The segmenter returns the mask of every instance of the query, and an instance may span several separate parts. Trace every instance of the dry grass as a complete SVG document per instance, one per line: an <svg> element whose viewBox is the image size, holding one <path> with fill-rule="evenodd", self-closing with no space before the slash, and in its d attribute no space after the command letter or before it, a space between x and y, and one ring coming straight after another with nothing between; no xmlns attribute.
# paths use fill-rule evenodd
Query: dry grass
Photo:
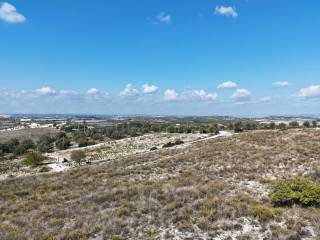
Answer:
<svg viewBox="0 0 320 240"><path fill-rule="evenodd" d="M194 144L186 149L181 148L163 149L153 152L131 156L96 166L89 166L57 174L48 174L4 180L0 184L0 239L174 239L225 239L229 237L236 239L315 239L320 235L319 221L320 210L315 208L303 209L296 206L289 209L276 209L271 205L268 195L268 187L271 180L311 174L313 166L320 165L320 131L308 130L292 130L288 131L270 131L245 133L222 139L215 139Z"/></svg>

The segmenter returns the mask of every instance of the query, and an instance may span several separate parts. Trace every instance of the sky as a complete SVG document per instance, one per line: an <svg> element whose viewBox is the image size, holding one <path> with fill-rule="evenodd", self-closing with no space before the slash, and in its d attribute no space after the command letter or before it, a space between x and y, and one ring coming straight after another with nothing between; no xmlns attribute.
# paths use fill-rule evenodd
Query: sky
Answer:
<svg viewBox="0 0 320 240"><path fill-rule="evenodd" d="M200 115L224 115L247 116L267 115L320 114L320 16L318 12L320 5L319 0L184 0L111 0L71 1L9 0L5 2L0 1L0 113L56 113L111 114Z"/></svg>

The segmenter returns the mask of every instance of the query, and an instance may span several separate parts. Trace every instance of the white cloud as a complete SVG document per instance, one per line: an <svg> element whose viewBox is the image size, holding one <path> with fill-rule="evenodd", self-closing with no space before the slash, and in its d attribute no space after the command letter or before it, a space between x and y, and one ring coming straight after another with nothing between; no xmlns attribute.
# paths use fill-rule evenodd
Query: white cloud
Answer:
<svg viewBox="0 0 320 240"><path fill-rule="evenodd" d="M164 95L164 99L168 101L174 101L178 100L178 95L176 91L171 89L169 89L165 91Z"/></svg>
<svg viewBox="0 0 320 240"><path fill-rule="evenodd" d="M95 88L90 88L87 92L87 94L91 95L95 95L99 94L99 90Z"/></svg>
<svg viewBox="0 0 320 240"><path fill-rule="evenodd" d="M218 86L219 89L232 88L237 88L238 86L238 84L234 82L230 81L225 81L227 82L224 82L219 85Z"/></svg>
<svg viewBox="0 0 320 240"><path fill-rule="evenodd" d="M143 93L148 94L153 94L157 92L158 91L158 87L154 85L150 85L146 83L146 85L145 83L142 87L143 91Z"/></svg>
<svg viewBox="0 0 320 240"><path fill-rule="evenodd" d="M270 97L264 97L260 98L260 101L263 102L267 102L271 101L272 98Z"/></svg>
<svg viewBox="0 0 320 240"><path fill-rule="evenodd" d="M202 101L211 102L216 101L218 97L218 94L214 93L208 93L204 90L200 90L186 89L182 92L180 94L176 92L177 91L171 89L167 89L164 93L164 99L168 101L173 101L192 102L198 102Z"/></svg>
<svg viewBox="0 0 320 240"><path fill-rule="evenodd" d="M218 95L215 93L207 93L203 90L194 90L193 93L193 98L196 100L209 101L213 101L217 100Z"/></svg>
<svg viewBox="0 0 320 240"><path fill-rule="evenodd" d="M139 91L132 86L132 84L127 84L124 90L120 92L120 96L125 97L131 98L136 97L139 95Z"/></svg>
<svg viewBox="0 0 320 240"><path fill-rule="evenodd" d="M170 23L172 19L171 15L170 15L165 12L162 12L157 15L157 20L160 22L169 24Z"/></svg>
<svg viewBox="0 0 320 240"><path fill-rule="evenodd" d="M320 97L320 85L312 85L306 88L301 89L299 93L299 96L302 97L310 98L315 97Z"/></svg>
<svg viewBox="0 0 320 240"><path fill-rule="evenodd" d="M250 100L251 96L251 92L246 89L237 89L235 93L231 96L231 98L238 102L245 102Z"/></svg>
<svg viewBox="0 0 320 240"><path fill-rule="evenodd" d="M35 94L44 95L54 95L56 94L56 90L53 89L49 87L41 87L43 88L36 89L33 91Z"/></svg>
<svg viewBox="0 0 320 240"><path fill-rule="evenodd" d="M72 90L60 90L59 93L61 95L75 95L79 94L79 92Z"/></svg>
<svg viewBox="0 0 320 240"><path fill-rule="evenodd" d="M18 12L14 6L6 2L2 3L0 3L0 19L1 19L6 22L11 23L22 23L26 21L26 20L25 16L24 16Z"/></svg>
<svg viewBox="0 0 320 240"><path fill-rule="evenodd" d="M237 14L236 8L232 7L218 6L215 9L215 14L227 16L235 18L236 17L238 17L238 12Z"/></svg>
<svg viewBox="0 0 320 240"><path fill-rule="evenodd" d="M276 87L289 87L290 85L290 83L286 81L280 81L272 83L273 86Z"/></svg>

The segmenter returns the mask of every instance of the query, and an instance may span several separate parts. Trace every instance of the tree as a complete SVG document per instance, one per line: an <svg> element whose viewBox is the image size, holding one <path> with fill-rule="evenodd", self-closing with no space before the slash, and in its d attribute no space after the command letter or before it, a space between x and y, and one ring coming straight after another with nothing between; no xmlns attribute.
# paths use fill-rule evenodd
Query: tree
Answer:
<svg viewBox="0 0 320 240"><path fill-rule="evenodd" d="M66 135L65 137L63 136L61 137L56 139L56 147L61 150L64 150L69 148L71 144L69 139Z"/></svg>
<svg viewBox="0 0 320 240"><path fill-rule="evenodd" d="M275 129L276 127L276 126L275 122L271 122L269 125L270 130L271 129Z"/></svg>
<svg viewBox="0 0 320 240"><path fill-rule="evenodd" d="M77 151L73 151L71 154L71 160L72 160L78 163L80 167L82 160L86 158L86 155L84 151L80 150L75 150Z"/></svg>
<svg viewBox="0 0 320 240"><path fill-rule="evenodd" d="M13 153L14 152L16 148L19 144L19 140L17 139L12 139L7 143L10 154L11 153Z"/></svg>
<svg viewBox="0 0 320 240"><path fill-rule="evenodd" d="M296 121L292 121L294 122L290 122L289 125L291 128L298 128L299 127L299 123Z"/></svg>
<svg viewBox="0 0 320 240"><path fill-rule="evenodd" d="M217 125L213 125L215 126L211 126L209 129L209 131L210 133L219 134L219 129Z"/></svg>
<svg viewBox="0 0 320 240"><path fill-rule="evenodd" d="M37 150L44 153L45 152L51 152L53 149L53 145L54 139L51 137L46 135L42 135L44 136L41 136L37 142Z"/></svg>
<svg viewBox="0 0 320 240"><path fill-rule="evenodd" d="M315 120L312 121L312 125L315 129L317 126L317 121Z"/></svg>
<svg viewBox="0 0 320 240"><path fill-rule="evenodd" d="M243 125L241 121L239 121L235 123L234 126L234 130L237 134L238 133L243 131Z"/></svg>
<svg viewBox="0 0 320 240"><path fill-rule="evenodd" d="M25 157L23 161L23 164L27 166L35 166L40 164L47 158L44 155L39 152L30 152L32 153L28 153Z"/></svg>
<svg viewBox="0 0 320 240"><path fill-rule="evenodd" d="M311 126L310 122L309 121L305 121L304 123L303 121L303 126L306 128L310 128Z"/></svg>
<svg viewBox="0 0 320 240"><path fill-rule="evenodd" d="M14 152L14 154L18 155L22 155L26 153L28 149L24 146L24 145L20 144L19 145L15 147Z"/></svg>
<svg viewBox="0 0 320 240"><path fill-rule="evenodd" d="M95 133L92 135L92 139L102 141L103 140L103 136L99 133Z"/></svg>
<svg viewBox="0 0 320 240"><path fill-rule="evenodd" d="M176 130L174 126L171 125L167 127L166 131L169 133L175 133L175 129Z"/></svg>
<svg viewBox="0 0 320 240"><path fill-rule="evenodd" d="M246 130L256 130L257 128L257 123L254 121L249 121L245 123L245 126Z"/></svg>
<svg viewBox="0 0 320 240"><path fill-rule="evenodd" d="M230 130L234 130L234 124L233 123L229 123L228 126L229 131Z"/></svg>
<svg viewBox="0 0 320 240"><path fill-rule="evenodd" d="M20 144L21 145L23 145L25 149L30 149L34 148L34 141L33 143L32 139L27 139L23 140Z"/></svg>
<svg viewBox="0 0 320 240"><path fill-rule="evenodd" d="M282 130L286 130L287 129L287 125L284 123L280 123L278 126L279 129Z"/></svg>

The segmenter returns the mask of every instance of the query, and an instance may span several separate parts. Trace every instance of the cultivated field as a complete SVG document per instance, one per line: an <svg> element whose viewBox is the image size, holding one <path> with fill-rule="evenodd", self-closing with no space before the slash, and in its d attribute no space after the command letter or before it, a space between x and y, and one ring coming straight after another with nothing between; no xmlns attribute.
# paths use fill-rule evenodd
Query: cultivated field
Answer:
<svg viewBox="0 0 320 240"><path fill-rule="evenodd" d="M36 140L40 137L44 135L48 135L53 136L59 133L59 130L54 128L27 128L29 129L24 129L8 131L0 131L0 142L4 142L13 139L17 139L21 140L26 139L31 139Z"/></svg>
<svg viewBox="0 0 320 240"><path fill-rule="evenodd" d="M190 239L320 239L320 208L294 206L286 207L274 207L269 196L271 181L299 176L311 177L315 181L320 181L320 176L315 173L320 164L320 130L308 129L283 131L262 131L238 134L233 136L211 139L195 142L184 147L177 147L124 156L99 165L85 166L60 173L46 174L2 180L0 186L0 239Z"/></svg>

